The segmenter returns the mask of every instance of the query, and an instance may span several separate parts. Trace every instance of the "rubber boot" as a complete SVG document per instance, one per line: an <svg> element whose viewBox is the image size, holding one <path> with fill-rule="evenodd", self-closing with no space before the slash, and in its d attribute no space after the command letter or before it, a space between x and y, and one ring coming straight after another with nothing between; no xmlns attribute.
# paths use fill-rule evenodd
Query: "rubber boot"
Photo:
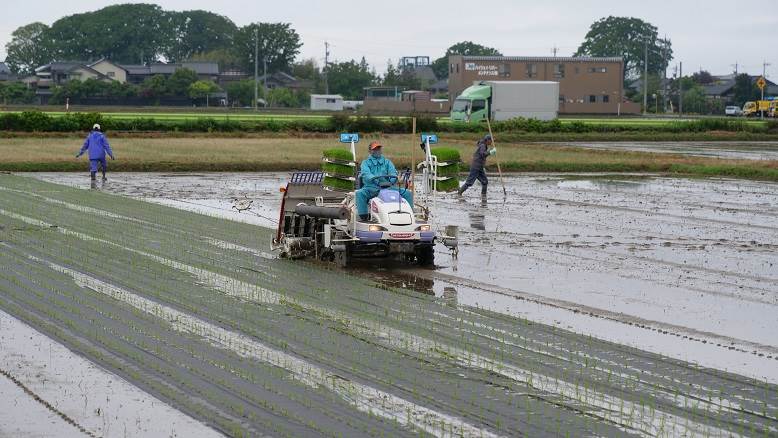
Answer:
<svg viewBox="0 0 778 438"><path fill-rule="evenodd" d="M106 174L105 170L103 168L102 173L102 180L103 182L107 181Z"/></svg>
<svg viewBox="0 0 778 438"><path fill-rule="evenodd" d="M463 194L466 189L463 185L462 188L461 186L457 191L457 195L462 196Z"/></svg>
<svg viewBox="0 0 778 438"><path fill-rule="evenodd" d="M94 181L96 180L96 172L90 172L91 180Z"/></svg>
<svg viewBox="0 0 778 438"><path fill-rule="evenodd" d="M487 185L483 185L482 188L481 192L481 196L484 197L487 195Z"/></svg>

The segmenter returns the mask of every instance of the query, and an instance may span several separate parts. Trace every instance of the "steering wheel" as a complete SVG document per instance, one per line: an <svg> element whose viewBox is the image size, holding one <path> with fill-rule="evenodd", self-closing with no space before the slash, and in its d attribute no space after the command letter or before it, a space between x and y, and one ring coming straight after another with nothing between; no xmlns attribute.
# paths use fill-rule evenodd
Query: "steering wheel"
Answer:
<svg viewBox="0 0 778 438"><path fill-rule="evenodd" d="M399 178L395 175L378 175L380 176L375 176L371 178L371 181L377 181L375 180L382 178L386 178L390 180L381 182L378 184L380 188L388 188L395 184Z"/></svg>

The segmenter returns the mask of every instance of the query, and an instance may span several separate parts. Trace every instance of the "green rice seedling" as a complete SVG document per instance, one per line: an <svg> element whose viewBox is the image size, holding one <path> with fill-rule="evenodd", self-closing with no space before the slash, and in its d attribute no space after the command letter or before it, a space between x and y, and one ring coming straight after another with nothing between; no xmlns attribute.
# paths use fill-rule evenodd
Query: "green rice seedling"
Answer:
<svg viewBox="0 0 778 438"><path fill-rule="evenodd" d="M344 164L337 162L323 161L322 165L322 169L325 173L333 175L351 177L355 176L355 165L352 163L348 164Z"/></svg>
<svg viewBox="0 0 778 438"><path fill-rule="evenodd" d="M353 162L354 159L352 155L350 150L335 148L331 149L327 149L322 152L323 157L328 159L340 161L345 162Z"/></svg>
<svg viewBox="0 0 778 438"><path fill-rule="evenodd" d="M454 177L448 177L450 178L442 179L437 181L437 191L444 192L450 192L459 189L459 180Z"/></svg>
<svg viewBox="0 0 778 438"><path fill-rule="evenodd" d="M431 151L433 155L437 157L438 162L456 162L461 161L461 157L458 149L453 148L439 147L433 147Z"/></svg>
<svg viewBox="0 0 778 438"><path fill-rule="evenodd" d="M328 188L338 191L349 191L354 190L355 186L355 181L339 177L333 175L325 174L323 185Z"/></svg>
<svg viewBox="0 0 778 438"><path fill-rule="evenodd" d="M444 177L449 176L456 177L459 173L460 169L459 166L459 162L453 162L449 163L438 163L437 173L439 177Z"/></svg>

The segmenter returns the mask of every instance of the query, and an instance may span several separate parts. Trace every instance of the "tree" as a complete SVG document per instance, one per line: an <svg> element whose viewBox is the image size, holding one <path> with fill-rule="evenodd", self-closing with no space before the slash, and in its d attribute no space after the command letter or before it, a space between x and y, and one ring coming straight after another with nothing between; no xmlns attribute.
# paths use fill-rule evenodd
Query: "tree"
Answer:
<svg viewBox="0 0 778 438"><path fill-rule="evenodd" d="M263 69L263 60L267 60L268 73L284 70L288 70L297 55L302 44L299 36L289 23L254 23L240 28L236 33L233 48L235 54L240 60L240 64L244 71L253 71L254 67L255 39L255 34L257 35L259 68Z"/></svg>
<svg viewBox="0 0 778 438"><path fill-rule="evenodd" d="M188 59L191 61L196 61L215 62L219 64L219 67L222 71L227 69L240 68L240 59L231 48L221 48L205 52L192 54Z"/></svg>
<svg viewBox="0 0 778 438"><path fill-rule="evenodd" d="M171 62L180 62L189 59L197 54L207 53L231 48L237 27L229 18L211 12L200 10L173 12L169 13L173 24L173 29L170 46L165 49L165 57Z"/></svg>
<svg viewBox="0 0 778 438"><path fill-rule="evenodd" d="M191 99L207 99L210 94L219 91L219 87L212 81L199 80L191 84L188 88L188 94Z"/></svg>
<svg viewBox="0 0 778 438"><path fill-rule="evenodd" d="M53 57L57 59L80 60L93 60L105 57L120 63L141 63L157 61L164 55L165 49L171 45L171 32L174 28L170 14L166 12L156 5L146 4L121 4L106 7L96 11L66 16L54 22L46 34L50 37L53 50Z"/></svg>
<svg viewBox="0 0 778 438"><path fill-rule="evenodd" d="M253 78L244 80L233 82L226 86L228 97L233 103L237 102L239 105L246 106L253 106L254 90L255 84ZM258 97L262 97L263 93L262 87L258 86Z"/></svg>
<svg viewBox="0 0 778 438"><path fill-rule="evenodd" d="M734 104L738 106L742 107L745 102L759 100L761 97L761 92L752 79L748 74L743 73L736 76L733 92L734 96Z"/></svg>
<svg viewBox="0 0 778 438"><path fill-rule="evenodd" d="M24 84L20 82L11 82L9 83L0 83L0 101L4 104L27 104L33 102L35 95L34 91L30 89Z"/></svg>
<svg viewBox="0 0 778 438"><path fill-rule="evenodd" d="M478 44L471 41L462 41L451 46L447 49L444 56L435 60L431 66L436 76L440 79L448 78L449 74L449 66L448 57L452 55L481 56L502 56L502 54L496 49Z"/></svg>
<svg viewBox="0 0 778 438"><path fill-rule="evenodd" d="M325 90L324 82L321 70L315 60L316 59L308 59L297 62L292 65L291 74L297 78L303 80L307 80L312 82L314 92L323 93Z"/></svg>
<svg viewBox="0 0 778 438"><path fill-rule="evenodd" d="M331 92L342 95L345 99L356 100L361 98L363 94L363 88L375 84L377 79L374 73L370 69L366 61L363 57L360 63L353 60L347 62L331 63L328 69L328 79Z"/></svg>
<svg viewBox="0 0 778 438"><path fill-rule="evenodd" d="M15 73L27 74L31 74L36 68L49 62L50 60L52 44L47 34L49 27L42 23L36 22L18 28L11 34L12 40L6 44L6 50L7 54L6 61L11 71Z"/></svg>
<svg viewBox="0 0 778 438"><path fill-rule="evenodd" d="M422 80L416 76L410 68L402 68L399 64L395 67L389 59L387 66L387 71L382 80L382 85L387 86L391 86L406 87L410 89L422 89Z"/></svg>
<svg viewBox="0 0 778 438"><path fill-rule="evenodd" d="M709 84L714 82L714 78L709 72L704 70L699 70L701 71L693 73L692 78L695 83L702 85Z"/></svg>
<svg viewBox="0 0 778 438"><path fill-rule="evenodd" d="M164 76L160 75L154 75L154 76L147 78L143 82L140 87L140 95L144 97L151 98L159 98L167 93L167 82Z"/></svg>
<svg viewBox="0 0 778 438"><path fill-rule="evenodd" d="M624 61L624 78L636 78L643 75L645 63L645 53L646 43L648 43L648 73L658 73L663 71L667 66L672 58L672 49L670 40L659 38L656 27L637 18L609 16L601 19L592 24L583 42L576 52L574 56L622 57Z"/></svg>
<svg viewBox="0 0 778 438"><path fill-rule="evenodd" d="M166 80L166 88L167 92L175 96L186 96L188 93L190 85L198 81L197 73L193 70L186 68L179 68Z"/></svg>

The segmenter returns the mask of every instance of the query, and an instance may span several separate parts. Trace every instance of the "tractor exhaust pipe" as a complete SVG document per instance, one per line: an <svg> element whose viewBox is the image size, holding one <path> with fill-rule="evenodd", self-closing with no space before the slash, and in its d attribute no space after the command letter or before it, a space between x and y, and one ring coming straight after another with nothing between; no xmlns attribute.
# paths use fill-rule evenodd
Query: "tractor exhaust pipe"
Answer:
<svg viewBox="0 0 778 438"><path fill-rule="evenodd" d="M319 218L334 219L339 219L344 220L349 218L351 212L345 207L332 207L312 206L304 203L300 203L295 208L295 213L301 215Z"/></svg>

